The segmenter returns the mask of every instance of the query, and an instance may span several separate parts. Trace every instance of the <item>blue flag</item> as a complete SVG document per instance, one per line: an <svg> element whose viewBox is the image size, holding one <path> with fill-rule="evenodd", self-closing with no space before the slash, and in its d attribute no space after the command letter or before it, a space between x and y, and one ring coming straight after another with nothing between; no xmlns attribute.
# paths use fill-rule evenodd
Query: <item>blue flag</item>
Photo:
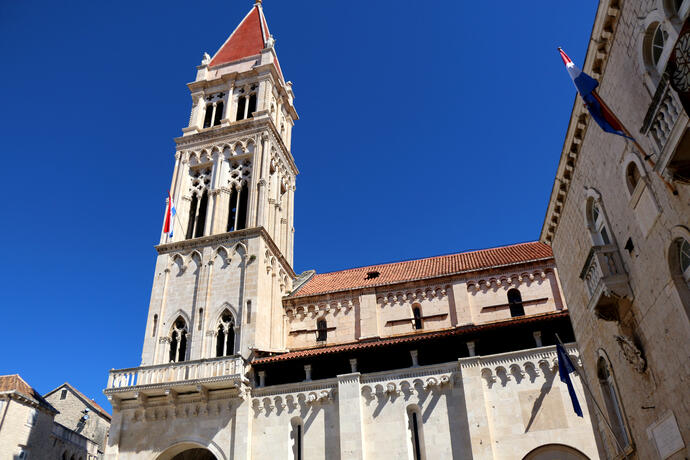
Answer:
<svg viewBox="0 0 690 460"><path fill-rule="evenodd" d="M561 344L557 344L557 353L559 373L560 380L565 383L566 383L573 407L574 411L579 417L583 417L582 409L581 408L570 377L570 373L576 372L575 368L565 350Z"/></svg>

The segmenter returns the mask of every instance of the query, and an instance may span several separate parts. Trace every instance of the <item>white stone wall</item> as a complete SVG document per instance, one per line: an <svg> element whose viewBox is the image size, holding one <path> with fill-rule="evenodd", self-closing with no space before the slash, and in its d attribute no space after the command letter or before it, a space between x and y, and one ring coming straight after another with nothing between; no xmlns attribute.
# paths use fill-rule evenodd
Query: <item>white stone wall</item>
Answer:
<svg viewBox="0 0 690 460"><path fill-rule="evenodd" d="M0 459L10 459L24 451L31 458L50 458L56 454L51 435L53 428L53 413L30 403L13 398L9 398L2 395L0 399ZM35 414L35 423L29 424L31 414Z"/></svg>
<svg viewBox="0 0 690 460"><path fill-rule="evenodd" d="M684 304L673 278L669 255L672 242L680 229L690 229L690 187L676 182L677 195L672 194L667 184L668 178L663 166L673 152L679 137L688 125L686 114L681 110L674 125L666 127L671 133L665 148L660 150L652 135L639 133L659 82L659 72L650 68L643 57L644 36L649 27L660 22L668 33L668 49L674 42L682 21L671 9L671 2L634 0L622 2L600 2L584 69L600 81L600 93L658 166L653 169L633 144L620 137L605 133L592 121L579 116L586 112L579 99L576 103L542 235L543 240L551 241L576 335L595 396L602 403L596 372L598 357L605 356L610 360L622 402L625 420L634 444L633 456L643 459L660 458L649 430L670 412L674 414L686 446L669 458L680 459L690 455L690 411L687 382L690 377L690 338L689 304ZM629 307L619 322L603 321L587 308L590 297L580 273L593 243L585 216L585 203L594 193L598 194L608 222L612 241L621 256L631 293ZM643 372L636 371L629 351L620 346L617 336L626 336L638 345L647 367ZM625 168L632 161L636 162L642 176L639 187L630 193L625 180ZM602 428L602 438L606 439L609 455L616 449L608 432ZM671 50L666 49L658 66L662 69ZM690 4L683 2L680 15L686 17ZM624 249L629 240L634 244L634 251Z"/></svg>
<svg viewBox="0 0 690 460"><path fill-rule="evenodd" d="M556 443L573 447L593 459L599 458L593 430L589 422L589 407L578 377L572 377L586 417L580 418L574 414L565 385L559 381L555 361L555 346L491 356L464 358L457 362L360 375L355 373L318 381L255 388L246 393L209 396L208 402L193 396L179 396L174 404L168 400L148 401L146 408L132 402L124 404L114 415L112 437L106 458L167 458L173 447L181 445L208 447L219 459L263 459L292 458L294 422L303 424L303 458L354 459L390 459L413 458L408 412L413 407L419 414L424 458L520 459L536 447ZM568 350L577 364L577 350L571 345Z"/></svg>
<svg viewBox="0 0 690 460"><path fill-rule="evenodd" d="M565 309L553 261L517 265L510 269L485 271L440 278L338 293L285 299L283 303L288 326L287 348L298 349L317 345L317 321L325 319L329 328L326 344L348 343L371 337L387 337L414 332L413 308L419 305L423 318L423 331L440 330L467 324L481 324L493 321L509 319L511 315L507 295L509 289L518 289L522 297L525 314L532 315Z"/></svg>

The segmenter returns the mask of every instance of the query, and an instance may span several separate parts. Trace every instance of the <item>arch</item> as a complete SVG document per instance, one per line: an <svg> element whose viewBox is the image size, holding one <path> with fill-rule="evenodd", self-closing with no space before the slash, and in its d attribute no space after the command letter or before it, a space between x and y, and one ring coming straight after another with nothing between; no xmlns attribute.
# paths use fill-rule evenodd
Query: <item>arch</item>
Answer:
<svg viewBox="0 0 690 460"><path fill-rule="evenodd" d="M525 312L521 295L520 289L512 288L507 291L507 298L509 305L511 317L524 316Z"/></svg>
<svg viewBox="0 0 690 460"><path fill-rule="evenodd" d="M666 257L672 281L679 296L686 313L686 317L690 320L690 260L687 258L690 257L690 229L681 225L671 228L671 242Z"/></svg>
<svg viewBox="0 0 690 460"><path fill-rule="evenodd" d="M622 177L630 196L633 192L635 188L630 186L634 185L629 181L629 168L634 165L639 175L639 181L647 181L647 173L642 163L639 158L635 153L630 152L625 155L623 162Z"/></svg>
<svg viewBox="0 0 690 460"><path fill-rule="evenodd" d="M303 447L304 427L304 423L301 417L295 416L290 421L291 428L289 444L290 448L289 453L289 458L293 460L303 460Z"/></svg>
<svg viewBox="0 0 690 460"><path fill-rule="evenodd" d="M180 315L173 321L170 327L169 337L170 339L170 345L168 353L169 362L181 362L186 360L189 342L188 337L190 328L189 327L189 322L187 321Z"/></svg>
<svg viewBox="0 0 690 460"><path fill-rule="evenodd" d="M630 436L628 430L623 407L620 398L615 376L609 358L604 350L600 349L598 352L599 357L597 361L597 375L604 404L605 409L608 414L609 421L614 432L617 440L621 447L626 448L630 443Z"/></svg>
<svg viewBox="0 0 690 460"><path fill-rule="evenodd" d="M589 457L577 449L563 444L557 444L548 444L537 447L524 456L522 460L550 460L554 459L565 460L589 460Z"/></svg>
<svg viewBox="0 0 690 460"><path fill-rule="evenodd" d="M228 308L224 308L218 317L215 324L216 340L215 352L217 357L229 356L234 355L235 341L235 332L236 316Z"/></svg>
<svg viewBox="0 0 690 460"><path fill-rule="evenodd" d="M668 20L662 9L658 8L649 12L647 16L640 23L640 33L637 44L637 58L639 67L644 73L643 77L650 94L654 94L661 79L661 75L665 66L671 51L672 45L677 39L679 30ZM665 42L655 62L652 53L652 48L655 33L660 26L665 33Z"/></svg>
<svg viewBox="0 0 690 460"><path fill-rule="evenodd" d="M585 224L590 233L594 245L607 245L613 243L613 236L610 231L610 227L606 212L601 199L601 195L594 188L587 188L585 192L586 198L584 205L584 212Z"/></svg>
<svg viewBox="0 0 690 460"><path fill-rule="evenodd" d="M179 441L169 447L160 454L158 455L154 454L149 458L152 460L174 460L177 455L193 449L203 449L211 453L215 458L215 460L227 460L227 456L223 452L219 445L216 442L195 437L194 437Z"/></svg>
<svg viewBox="0 0 690 460"><path fill-rule="evenodd" d="M423 421L420 408L415 404L411 404L407 406L406 410L408 426L408 446L411 452L411 457L415 460L426 460L424 438Z"/></svg>

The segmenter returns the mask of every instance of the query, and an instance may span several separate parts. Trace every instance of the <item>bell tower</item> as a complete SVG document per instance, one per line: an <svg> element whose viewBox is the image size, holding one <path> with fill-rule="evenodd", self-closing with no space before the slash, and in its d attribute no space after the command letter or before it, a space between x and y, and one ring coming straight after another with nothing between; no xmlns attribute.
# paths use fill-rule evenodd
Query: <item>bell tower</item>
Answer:
<svg viewBox="0 0 690 460"><path fill-rule="evenodd" d="M161 233L142 356L142 366L236 355L248 358L254 349L278 351L286 348L281 297L290 292L295 275L293 268L293 217L296 168L290 149L293 124L298 117L293 104L294 96L291 82L285 82L261 4L258 0L214 56L205 54L193 82L188 84L191 93L192 107L188 125L176 140L175 164L170 191L176 210L171 234Z"/></svg>

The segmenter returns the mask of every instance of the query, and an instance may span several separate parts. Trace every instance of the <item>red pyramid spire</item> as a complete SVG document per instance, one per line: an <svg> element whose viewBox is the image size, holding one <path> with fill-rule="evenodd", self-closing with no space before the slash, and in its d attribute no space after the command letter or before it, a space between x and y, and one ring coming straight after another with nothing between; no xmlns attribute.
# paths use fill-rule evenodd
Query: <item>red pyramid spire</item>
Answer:
<svg viewBox="0 0 690 460"><path fill-rule="evenodd" d="M259 55L265 47L266 41L270 36L266 22L260 5L260 1L257 2L222 46L213 57L210 63L210 67L235 61L252 56Z"/></svg>

